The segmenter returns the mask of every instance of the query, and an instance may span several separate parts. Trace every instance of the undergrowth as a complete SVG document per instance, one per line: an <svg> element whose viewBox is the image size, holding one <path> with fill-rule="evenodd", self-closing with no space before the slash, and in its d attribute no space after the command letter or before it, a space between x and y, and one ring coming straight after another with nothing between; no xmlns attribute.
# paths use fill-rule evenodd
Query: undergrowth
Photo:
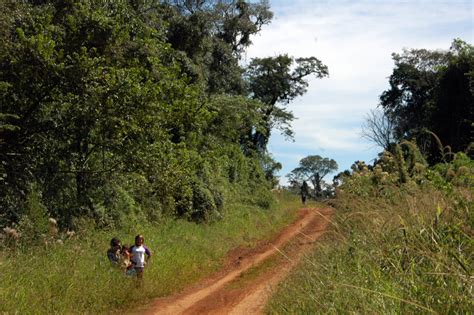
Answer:
<svg viewBox="0 0 474 315"><path fill-rule="evenodd" d="M122 230L110 230L86 229L77 235L67 239L62 244L57 242L30 247L26 250L11 248L0 252L0 313L39 313L43 314L60 313L105 313L128 308L130 303L147 301L154 297L164 296L177 291L209 275L220 267L227 252L237 246L252 246L259 240L270 237L294 218L299 202L294 198L284 193L279 193L276 198L277 202L269 209L238 203L229 205L225 210L223 219L211 223L198 224L183 220L165 220L157 225L138 225ZM106 257L109 241L112 237L117 236L125 243L130 244L137 233L145 235L145 243L151 250L153 255L145 271L145 279L137 294L135 279L127 278L117 270L111 267Z"/></svg>

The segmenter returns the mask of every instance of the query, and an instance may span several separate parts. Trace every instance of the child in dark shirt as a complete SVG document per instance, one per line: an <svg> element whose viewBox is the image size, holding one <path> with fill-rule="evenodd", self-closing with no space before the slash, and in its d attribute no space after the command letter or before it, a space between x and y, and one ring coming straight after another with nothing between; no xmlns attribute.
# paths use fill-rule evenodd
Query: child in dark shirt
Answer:
<svg viewBox="0 0 474 315"><path fill-rule="evenodd" d="M117 238L115 237L111 239L110 243L110 247L107 252L107 256L112 265L117 266L119 265L121 246L121 241Z"/></svg>

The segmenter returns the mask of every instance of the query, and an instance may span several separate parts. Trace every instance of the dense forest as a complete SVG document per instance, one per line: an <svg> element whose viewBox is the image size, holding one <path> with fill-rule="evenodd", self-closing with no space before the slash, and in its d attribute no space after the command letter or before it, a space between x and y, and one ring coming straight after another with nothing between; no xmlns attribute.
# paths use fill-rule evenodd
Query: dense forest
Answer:
<svg viewBox="0 0 474 315"><path fill-rule="evenodd" d="M281 167L265 149L273 129L290 136L292 115L285 106L296 97L305 93L308 76L325 77L329 72L318 58L294 58L286 55L252 60L243 67L241 58L251 40L273 17L267 2L249 3L241 1L5 1L1 1L0 128L0 227L20 222L27 217L55 217L63 229L74 228L80 218L91 218L100 226L120 225L138 220L153 221L165 215L187 218L197 222L219 217L226 200L238 195L250 195L248 202L265 205L272 200L268 190L276 183L275 172Z"/></svg>

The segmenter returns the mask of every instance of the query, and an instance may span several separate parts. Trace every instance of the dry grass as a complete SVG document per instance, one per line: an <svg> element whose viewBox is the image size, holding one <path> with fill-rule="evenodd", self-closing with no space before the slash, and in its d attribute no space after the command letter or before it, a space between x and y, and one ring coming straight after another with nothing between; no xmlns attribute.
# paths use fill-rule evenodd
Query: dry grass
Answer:
<svg viewBox="0 0 474 315"><path fill-rule="evenodd" d="M328 233L325 239L286 282L282 284L269 305L268 312L274 314L353 313L370 314L428 313L451 314L469 314L474 309L473 280L472 270L474 262L473 222L474 216L471 191L461 188L447 193L428 184L424 187L416 187L393 189L390 196L362 197L348 193L339 195L336 201L337 213L332 227L333 233Z"/></svg>

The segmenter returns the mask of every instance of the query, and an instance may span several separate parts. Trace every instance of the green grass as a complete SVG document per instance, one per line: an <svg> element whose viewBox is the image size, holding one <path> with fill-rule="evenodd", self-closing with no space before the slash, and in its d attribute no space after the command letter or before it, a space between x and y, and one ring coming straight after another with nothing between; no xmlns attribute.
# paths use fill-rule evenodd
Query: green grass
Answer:
<svg viewBox="0 0 474 315"><path fill-rule="evenodd" d="M313 254L306 257L301 265L279 288L267 307L268 314L404 314L471 314L474 309L473 274L474 260L474 214L472 198L472 188L458 188L448 192L426 185L387 189L377 196L359 196L349 193L341 193L334 203L337 209L330 231L316 247Z"/></svg>
<svg viewBox="0 0 474 315"><path fill-rule="evenodd" d="M295 217L296 210L300 205L296 198L282 193L278 198L278 204L271 209L263 210L253 206L236 204L226 208L224 220L209 224L197 224L181 220L168 220L158 225L148 225L138 226L127 231L90 231L75 239L66 240L64 244L56 244L45 247L33 247L26 251L0 252L0 313L39 313L43 314L62 313L105 313L120 309L126 309L129 303L148 300L173 293L209 275L221 266L226 253L237 246L254 246L258 240L269 238ZM151 249L153 256L145 271L145 279L138 293L135 287L135 279L126 278L117 270L111 267L105 255L110 238L117 236L125 243L132 243L134 235L140 233L145 236L145 244Z"/></svg>

